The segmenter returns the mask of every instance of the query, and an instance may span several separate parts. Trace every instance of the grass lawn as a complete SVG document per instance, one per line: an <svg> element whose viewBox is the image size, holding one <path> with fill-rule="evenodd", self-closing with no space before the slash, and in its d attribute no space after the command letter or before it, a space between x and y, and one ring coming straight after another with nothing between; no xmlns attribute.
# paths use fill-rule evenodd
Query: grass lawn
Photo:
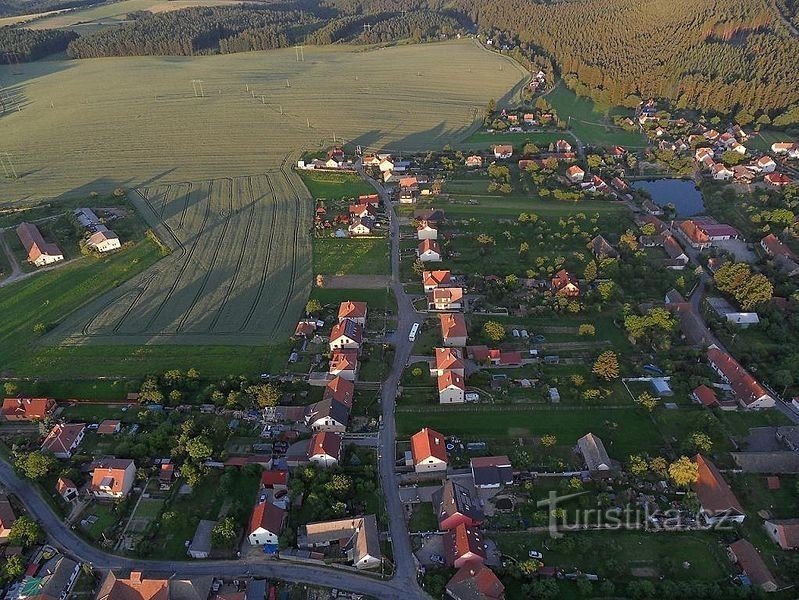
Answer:
<svg viewBox="0 0 799 600"><path fill-rule="evenodd" d="M346 173L338 173L297 171L314 199L326 199L357 198L357 196L375 193L375 189L356 174Z"/></svg>
<svg viewBox="0 0 799 600"><path fill-rule="evenodd" d="M57 400L80 399L101 400L123 400L128 392L138 391L139 385L138 381L134 381L102 379L89 379L85 380L49 380L15 381L20 393L24 395L39 397L43 396L55 398Z"/></svg>
<svg viewBox="0 0 799 600"><path fill-rule="evenodd" d="M117 520L116 515L112 512L113 508L113 504L103 504L94 502L81 514L81 521L92 515L98 517L97 521L84 530L92 540L96 541L100 540L104 531L114 525Z"/></svg>
<svg viewBox="0 0 799 600"><path fill-rule="evenodd" d="M778 142L791 142L796 140L784 132L780 131L766 129L762 129L758 134L753 134L745 144L748 147L764 152L770 152L771 145Z"/></svg>
<svg viewBox="0 0 799 600"><path fill-rule="evenodd" d="M338 289L313 287L310 297L312 299L317 299L323 306L328 305L337 307L342 301L363 301L367 302L369 310L377 309L382 310L396 310L396 301L393 292L390 288L384 289Z"/></svg>
<svg viewBox="0 0 799 600"><path fill-rule="evenodd" d="M492 533L490 537L496 541L502 553L520 559L527 558L527 552L531 549L542 551L546 565L563 568L567 571L578 569L587 573L594 573L603 578L626 580L632 575L631 569L644 567L654 569L655 573L669 579L685 580L720 581L725 579L729 570L723 547L713 535L699 532L685 533L658 533L631 531L596 531L569 534L558 540L553 540L546 535L538 534ZM683 562L691 563L688 568L683 568Z"/></svg>
<svg viewBox="0 0 799 600"><path fill-rule="evenodd" d="M417 532L438 531L438 522L431 502L424 502L419 504L414 505L414 511L409 522L409 530L412 532Z"/></svg>
<svg viewBox="0 0 799 600"><path fill-rule="evenodd" d="M441 411L425 413L397 412L398 437L406 439L424 427L430 427L446 435L457 435L469 440L504 439L555 434L560 444L571 444L590 431L601 437L610 456L618 460L624 460L631 454L642 452L659 453L664 444L648 413L641 409L634 408L624 409L526 409L517 410Z"/></svg>
<svg viewBox="0 0 799 600"><path fill-rule="evenodd" d="M137 415L138 411L135 407L125 411L121 410L127 405L117 404L110 405L98 404L79 403L74 405L66 407L63 411L61 416L68 421L84 421L88 423L98 423L103 420L108 419L113 419L122 421L128 423L135 423L139 420Z"/></svg>
<svg viewBox="0 0 799 600"><path fill-rule="evenodd" d="M164 503L162 500L150 499L142 499L134 515L135 518L143 518L156 519L160 514Z"/></svg>
<svg viewBox="0 0 799 600"><path fill-rule="evenodd" d="M313 239L313 274L343 275L352 274L364 275L375 274L385 275L389 272L389 258L390 248L388 238L362 238L358 239L317 238Z"/></svg>
<svg viewBox="0 0 799 600"><path fill-rule="evenodd" d="M717 410L715 413L721 422L728 430L733 435L740 437L747 437L750 428L758 427L791 425L791 421L784 415L776 410L752 411L747 412L739 411L725 411Z"/></svg>
<svg viewBox="0 0 799 600"><path fill-rule="evenodd" d="M713 452L729 451L733 449L729 438L726 434L722 425L713 413L701 407L691 406L673 410L661 408L652 413L657 426L664 438L672 443L676 452L681 452L680 442L685 442L689 433L697 431L708 433L713 443ZM672 399L668 398L664 400L670 401Z"/></svg>

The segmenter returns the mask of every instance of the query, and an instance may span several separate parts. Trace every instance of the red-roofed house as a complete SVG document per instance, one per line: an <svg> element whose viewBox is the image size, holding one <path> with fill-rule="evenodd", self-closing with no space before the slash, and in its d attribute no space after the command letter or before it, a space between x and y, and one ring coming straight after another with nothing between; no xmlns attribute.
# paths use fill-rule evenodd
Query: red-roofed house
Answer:
<svg viewBox="0 0 799 600"><path fill-rule="evenodd" d="M56 488L57 493L62 497L64 501L69 502L78 497L78 489L74 482L70 479L62 477L59 477L57 481Z"/></svg>
<svg viewBox="0 0 799 600"><path fill-rule="evenodd" d="M250 544L254 546L267 545L277 545L279 537L283 530L286 517L286 511L279 507L268 502L263 502L255 506L250 521L248 531L248 540Z"/></svg>
<svg viewBox="0 0 799 600"><path fill-rule="evenodd" d="M483 160L481 156L477 155L469 155L465 160L465 166L468 168L480 168L483 164Z"/></svg>
<svg viewBox="0 0 799 600"><path fill-rule="evenodd" d="M696 224L693 220L686 220L679 224L679 229L683 234L690 245L695 248L702 249L712 246L709 238Z"/></svg>
<svg viewBox="0 0 799 600"><path fill-rule="evenodd" d="M124 498L130 491L135 480L136 470L134 461L129 459L112 459L99 462L94 468L89 489L96 499L117 499Z"/></svg>
<svg viewBox="0 0 799 600"><path fill-rule="evenodd" d="M328 382L323 393L323 400L334 400L342 404L351 409L352 407L354 391L354 384L350 381L338 375Z"/></svg>
<svg viewBox="0 0 799 600"><path fill-rule="evenodd" d="M274 491L287 490L288 486L289 472L285 470L267 470L262 472L261 481L261 488L273 489Z"/></svg>
<svg viewBox="0 0 799 600"><path fill-rule="evenodd" d="M497 145L493 147L493 152L496 159L507 159L511 157L513 153L513 145Z"/></svg>
<svg viewBox="0 0 799 600"><path fill-rule="evenodd" d="M449 270L436 270L434 271L423 271L422 276L422 281L425 292L429 292L439 287L445 287L451 284L451 274Z"/></svg>
<svg viewBox="0 0 799 600"><path fill-rule="evenodd" d="M16 516L8 499L5 495L0 494L0 543L6 543L11 532L11 527L16 520Z"/></svg>
<svg viewBox="0 0 799 600"><path fill-rule="evenodd" d="M358 350L363 340L363 330L361 325L349 319L343 319L336 324L332 329L329 341L329 347L331 351L338 349L351 349Z"/></svg>
<svg viewBox="0 0 799 600"><path fill-rule="evenodd" d="M443 530L449 530L463 524L469 527L477 527L485 520L485 516L478 503L472 496L468 488L451 479L446 481L441 489L432 494L433 510L437 511L439 528Z"/></svg>
<svg viewBox="0 0 799 600"><path fill-rule="evenodd" d="M733 357L715 346L711 346L707 353L708 362L711 367L732 389L733 395L741 407L747 409L758 409L775 407L775 400L760 383L755 380Z"/></svg>
<svg viewBox="0 0 799 600"><path fill-rule="evenodd" d="M420 260L424 262L441 262L441 251L438 242L434 239L423 239L419 245L417 250L417 254Z"/></svg>
<svg viewBox="0 0 799 600"><path fill-rule="evenodd" d="M444 287L442 288L435 288L427 293L428 310L438 310L442 311L453 310L461 310L463 307L463 296L464 298L463 288L457 287Z"/></svg>
<svg viewBox="0 0 799 600"><path fill-rule="evenodd" d="M338 464L341 458L342 440L342 436L337 433L321 431L315 434L310 440L308 450L308 460L312 463L325 468L334 466Z"/></svg>
<svg viewBox="0 0 799 600"><path fill-rule="evenodd" d="M366 325L367 311L367 302L345 301L340 304L338 315L338 319L339 323L346 319L353 321L362 327Z"/></svg>
<svg viewBox="0 0 799 600"><path fill-rule="evenodd" d="M465 403L465 384L463 376L451 371L448 371L438 376L438 386L439 400L440 404L461 403Z"/></svg>
<svg viewBox="0 0 799 600"><path fill-rule="evenodd" d="M775 161L768 155L764 155L758 159L755 163L756 167L760 169L764 173L771 173L775 171L777 165Z"/></svg>
<svg viewBox="0 0 799 600"><path fill-rule="evenodd" d="M467 330L465 318L461 313L446 313L439 315L444 346L453 347L461 347L466 345L467 337Z"/></svg>
<svg viewBox="0 0 799 600"><path fill-rule="evenodd" d="M411 450L414 466L416 472L446 471L448 464L448 455L446 449L446 443L443 435L429 428L425 428L411 436Z"/></svg>
<svg viewBox="0 0 799 600"><path fill-rule="evenodd" d="M566 175L570 182L575 183L579 183L583 181L585 176L585 172L582 168L577 165L572 165L566 170Z"/></svg>
<svg viewBox="0 0 799 600"><path fill-rule="evenodd" d="M728 549L731 557L738 565L744 574L749 580L753 586L758 587L767 592L772 592L776 591L778 587L777 582L760 555L754 546L747 539L740 539L730 545Z"/></svg>
<svg viewBox="0 0 799 600"><path fill-rule="evenodd" d="M7 398L3 400L2 411L2 416L9 421L19 421L42 420L51 414L56 406L55 400L48 398Z"/></svg>
<svg viewBox="0 0 799 600"><path fill-rule="evenodd" d="M786 174L773 172L768 174L764 177L764 181L768 184L775 187L781 187L786 186L792 183L792 180Z"/></svg>
<svg viewBox="0 0 799 600"><path fill-rule="evenodd" d="M482 564L486 558L486 547L481 535L476 529L470 528L463 524L461 524L450 530L448 530L444 536L444 544L445 558L448 564L458 569L467 563Z"/></svg>
<svg viewBox="0 0 799 600"><path fill-rule="evenodd" d="M562 153L570 153L572 150L572 146L565 140L562 139L555 142L555 152Z"/></svg>
<svg viewBox="0 0 799 600"><path fill-rule="evenodd" d="M78 424L58 424L54 425L44 440L41 447L43 450L51 452L55 457L62 459L69 459L83 440L86 428L84 423Z"/></svg>
<svg viewBox="0 0 799 600"><path fill-rule="evenodd" d="M336 376L352 381L356 380L359 367L358 351L353 349L337 349L332 352L329 368L329 373L335 377Z"/></svg>
<svg viewBox="0 0 799 600"><path fill-rule="evenodd" d="M555 294L568 297L577 297L580 293L579 285L577 279L564 269L562 269L556 273L551 283L552 290Z"/></svg>
<svg viewBox="0 0 799 600"><path fill-rule="evenodd" d="M504 586L491 569L478 562L466 562L449 581L446 586L446 594L453 600L504 600Z"/></svg>
<svg viewBox="0 0 799 600"><path fill-rule="evenodd" d="M462 352L459 348L435 348L435 366L431 367L430 372L432 376L437 377L442 375L447 372L453 372L463 377L465 374L465 367Z"/></svg>
<svg viewBox="0 0 799 600"><path fill-rule="evenodd" d="M695 388L691 394L691 398L696 402L710 408L718 407L719 403L715 393L713 389L705 385L701 385Z"/></svg>
<svg viewBox="0 0 799 600"><path fill-rule="evenodd" d="M106 419L101 422L98 427L96 431L97 435L112 435L120 432L121 425L121 421L115 420Z"/></svg>
<svg viewBox="0 0 799 600"><path fill-rule="evenodd" d="M739 501L714 464L708 459L704 458L701 454L697 454L694 459L698 467L698 479L694 487L700 506L700 514L708 525L714 525L725 522L731 522L742 523L745 518L745 513Z"/></svg>
<svg viewBox="0 0 799 600"><path fill-rule="evenodd" d="M64 260L64 255L55 243L46 243L37 227L32 224L23 222L17 227L16 232L20 241L25 249L28 261L38 267Z"/></svg>
<svg viewBox="0 0 799 600"><path fill-rule="evenodd" d="M799 519L795 518L791 519L778 520L774 519L765 521L764 526L770 538L784 550L791 550L799 548Z"/></svg>
<svg viewBox="0 0 799 600"><path fill-rule="evenodd" d="M773 234L770 233L761 240L760 244L763 249L770 257L775 258L781 256L786 257L794 261L798 261L793 252Z"/></svg>

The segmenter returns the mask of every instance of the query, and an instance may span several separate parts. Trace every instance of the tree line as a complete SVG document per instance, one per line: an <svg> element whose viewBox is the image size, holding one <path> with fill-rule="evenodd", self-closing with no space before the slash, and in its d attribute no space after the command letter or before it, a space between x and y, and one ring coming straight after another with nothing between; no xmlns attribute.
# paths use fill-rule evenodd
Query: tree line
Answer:
<svg viewBox="0 0 799 600"><path fill-rule="evenodd" d="M3 0L0 4L0 17L6 17L33 14L57 10L86 7L101 3L104 0Z"/></svg>
<svg viewBox="0 0 799 600"><path fill-rule="evenodd" d="M0 27L0 64L10 64L37 60L51 54L64 51L72 40L77 38L76 34L70 31L50 30L35 30L10 27Z"/></svg>

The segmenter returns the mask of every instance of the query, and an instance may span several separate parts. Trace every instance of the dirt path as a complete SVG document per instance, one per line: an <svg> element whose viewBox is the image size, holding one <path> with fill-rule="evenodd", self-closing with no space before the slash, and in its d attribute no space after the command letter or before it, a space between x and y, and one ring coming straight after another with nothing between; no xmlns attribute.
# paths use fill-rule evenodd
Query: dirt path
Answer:
<svg viewBox="0 0 799 600"><path fill-rule="evenodd" d="M0 245L7 258L11 268L11 274L7 278L0 282L0 286L5 285L20 278L22 271L5 237L5 231L0 230Z"/></svg>
<svg viewBox="0 0 799 600"><path fill-rule="evenodd" d="M390 277L383 275L343 275L337 276L329 275L325 275L325 288L336 289L382 289L390 285Z"/></svg>

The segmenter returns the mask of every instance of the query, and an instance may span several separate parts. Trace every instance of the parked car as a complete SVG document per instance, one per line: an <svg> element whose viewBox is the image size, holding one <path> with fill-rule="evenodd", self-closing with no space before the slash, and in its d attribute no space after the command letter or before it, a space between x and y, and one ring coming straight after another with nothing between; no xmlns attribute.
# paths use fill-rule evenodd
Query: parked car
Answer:
<svg viewBox="0 0 799 600"><path fill-rule="evenodd" d="M430 556L430 560L435 563L442 565L446 564L445 563L444 558L441 556L437 554L431 554Z"/></svg>
<svg viewBox="0 0 799 600"><path fill-rule="evenodd" d="M528 553L528 557L532 559L536 559L540 560L543 559L543 555L541 552L534 550L530 550Z"/></svg>

